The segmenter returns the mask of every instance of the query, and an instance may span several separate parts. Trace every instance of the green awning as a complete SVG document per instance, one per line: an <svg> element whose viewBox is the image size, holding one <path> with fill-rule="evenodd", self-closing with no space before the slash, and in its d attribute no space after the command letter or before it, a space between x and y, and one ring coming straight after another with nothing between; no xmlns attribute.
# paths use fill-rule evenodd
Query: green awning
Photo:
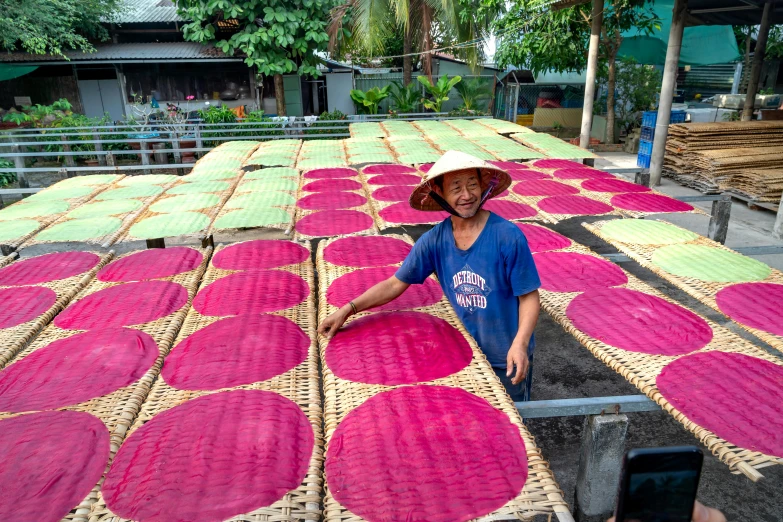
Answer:
<svg viewBox="0 0 783 522"><path fill-rule="evenodd" d="M685 28L681 47L679 65L705 65L729 63L740 60L741 56L731 26L698 26ZM664 65L672 16L673 0L656 0L652 8L661 20L661 28L650 35L642 34L638 29L632 29L623 33L624 40L617 56L624 57L632 57L640 63L650 65Z"/></svg>
<svg viewBox="0 0 783 522"><path fill-rule="evenodd" d="M10 80L30 73L36 70L39 66L21 65L16 65L0 63L0 81Z"/></svg>

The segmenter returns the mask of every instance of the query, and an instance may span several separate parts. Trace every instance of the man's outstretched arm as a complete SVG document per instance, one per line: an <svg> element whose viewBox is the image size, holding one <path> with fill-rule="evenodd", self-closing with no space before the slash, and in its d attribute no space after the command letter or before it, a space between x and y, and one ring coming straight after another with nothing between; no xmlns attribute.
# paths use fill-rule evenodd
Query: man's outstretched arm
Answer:
<svg viewBox="0 0 783 522"><path fill-rule="evenodd" d="M345 321L350 315L385 304L399 297L410 285L401 281L394 276L375 285L353 300L356 310L354 311L350 304L345 305L335 312L331 314L319 325L318 333L329 339L341 328Z"/></svg>

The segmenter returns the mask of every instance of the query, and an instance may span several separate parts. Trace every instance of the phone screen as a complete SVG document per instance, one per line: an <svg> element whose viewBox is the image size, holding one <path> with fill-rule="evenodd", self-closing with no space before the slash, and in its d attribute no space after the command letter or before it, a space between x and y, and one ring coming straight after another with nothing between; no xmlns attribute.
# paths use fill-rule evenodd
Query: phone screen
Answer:
<svg viewBox="0 0 783 522"><path fill-rule="evenodd" d="M621 484L621 497L618 504L618 521L635 522L690 522L700 476L702 455L698 447L686 448L655 448L630 451L626 458L624 473Z"/></svg>

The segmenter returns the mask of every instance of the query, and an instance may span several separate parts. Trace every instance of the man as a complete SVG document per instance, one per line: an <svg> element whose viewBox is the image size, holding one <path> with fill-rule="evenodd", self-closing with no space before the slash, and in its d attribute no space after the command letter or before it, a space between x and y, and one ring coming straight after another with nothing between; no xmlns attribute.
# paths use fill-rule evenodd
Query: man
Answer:
<svg viewBox="0 0 783 522"><path fill-rule="evenodd" d="M412 284L421 284L434 271L437 275L442 288L468 332L474 337L511 397L515 401L527 401L530 396L534 340L533 333L540 307L538 291L540 282L526 238L517 226L482 208L485 201L503 192L512 183L508 174L495 166L463 153L450 150L434 165L424 181L414 189L408 203L415 209L429 211L447 210L451 216L420 237L395 275L373 287L325 319L319 327L319 333L331 338L350 315L384 304L398 297Z"/></svg>

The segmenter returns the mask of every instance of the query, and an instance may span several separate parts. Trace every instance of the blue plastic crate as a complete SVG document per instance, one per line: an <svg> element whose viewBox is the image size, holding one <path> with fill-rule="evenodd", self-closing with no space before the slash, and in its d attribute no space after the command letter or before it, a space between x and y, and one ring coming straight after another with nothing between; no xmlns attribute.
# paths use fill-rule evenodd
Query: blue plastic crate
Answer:
<svg viewBox="0 0 783 522"><path fill-rule="evenodd" d="M643 168L649 168L651 159L650 155L646 155L640 154L637 157L637 166Z"/></svg>
<svg viewBox="0 0 783 522"><path fill-rule="evenodd" d="M654 128L652 127L644 127L644 126L641 128L640 139L643 140L652 142L654 137Z"/></svg>
<svg viewBox="0 0 783 522"><path fill-rule="evenodd" d="M563 100L561 103L561 107L564 108L582 108L583 106L584 101L581 99L574 99L572 100Z"/></svg>
<svg viewBox="0 0 783 522"><path fill-rule="evenodd" d="M645 155L650 156L652 153L653 144L652 141L640 140L639 147L638 151L640 155Z"/></svg>
<svg viewBox="0 0 783 522"><path fill-rule="evenodd" d="M642 126L654 128L656 124L657 120L657 111L644 111L642 119ZM685 122L686 112L681 110L675 110L671 111L670 118L670 124L674 124L681 123Z"/></svg>

